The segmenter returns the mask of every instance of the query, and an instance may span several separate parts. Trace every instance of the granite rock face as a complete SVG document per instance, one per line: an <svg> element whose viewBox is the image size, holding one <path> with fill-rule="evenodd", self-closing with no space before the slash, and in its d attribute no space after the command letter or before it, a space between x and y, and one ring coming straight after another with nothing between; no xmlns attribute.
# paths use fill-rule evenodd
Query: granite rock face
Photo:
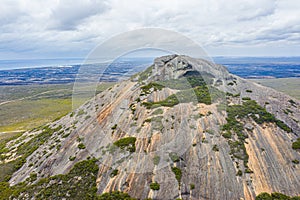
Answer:
<svg viewBox="0 0 300 200"><path fill-rule="evenodd" d="M300 165L293 164L292 160L300 160L300 153L292 149L292 144L300 135L300 105L298 101L284 94L243 79L228 73L225 67L211 63L207 61L186 56L172 55L156 58L152 66L132 79L118 83L113 87L99 94L72 113L51 124L50 127L62 126L62 131L55 132L52 137L28 157L26 163L11 177L10 184L14 185L25 180L33 172L37 173L39 178L68 172L75 163L88 157L96 157L99 161L99 171L97 181L98 193L118 190L129 193L133 197L140 199L150 198L163 200L180 198L185 199L255 199L256 195L262 192L280 192L290 195L300 195ZM227 111L220 109L220 105L240 105L246 98L250 98L293 130L290 132L284 131L272 122L259 124L250 117L243 119L243 132L247 137L244 143L245 150L248 156L248 171L244 165L244 161L232 155L229 139L223 136L222 125L227 123ZM209 104L194 102L181 102L173 106L155 105L150 108L144 107L144 102L162 102L172 95L177 94L181 90L168 87L162 82L170 80L180 79L192 76L202 76L210 91L217 89L221 93ZM122 146L115 142L130 137L135 138L134 144L128 143ZM159 184L159 190L150 189L150 184L155 182ZM165 87L159 88L149 85L154 82L161 83ZM25 133L25 137L39 133L39 131ZM57 138L61 148L48 148L52 145L58 145ZM236 141L238 137L234 134L230 140ZM44 150L49 152L48 156L43 155ZM78 148L79 144L83 144L85 148Z"/></svg>

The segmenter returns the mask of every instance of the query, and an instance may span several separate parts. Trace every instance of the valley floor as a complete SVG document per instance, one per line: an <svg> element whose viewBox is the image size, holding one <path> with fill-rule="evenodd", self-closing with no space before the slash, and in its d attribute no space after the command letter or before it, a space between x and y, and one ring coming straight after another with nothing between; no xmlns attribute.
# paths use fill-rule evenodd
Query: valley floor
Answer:
<svg viewBox="0 0 300 200"><path fill-rule="evenodd" d="M299 90L300 82L300 78L276 78L272 79L249 79L255 82L265 86L270 87L279 91L287 94L295 98L300 99L300 88Z"/></svg>
<svg viewBox="0 0 300 200"><path fill-rule="evenodd" d="M0 133L12 133L25 131L45 124L67 114L72 111L72 100L73 84L56 84L52 85L33 85L11 86L0 86ZM103 83L98 85L97 92L101 92L115 83ZM77 99L76 105L80 105L88 99Z"/></svg>
<svg viewBox="0 0 300 200"><path fill-rule="evenodd" d="M53 85L34 85L12 86L0 86L0 133L11 133L20 132L40 126L68 113L72 111L72 98L73 84L57 84ZM300 78L277 78L275 79L250 79L253 81L262 85L273 88L298 99L300 99L300 90L298 89L300 85ZM97 90L99 92L113 85L115 83L102 83ZM82 103L87 99L82 99L78 104Z"/></svg>

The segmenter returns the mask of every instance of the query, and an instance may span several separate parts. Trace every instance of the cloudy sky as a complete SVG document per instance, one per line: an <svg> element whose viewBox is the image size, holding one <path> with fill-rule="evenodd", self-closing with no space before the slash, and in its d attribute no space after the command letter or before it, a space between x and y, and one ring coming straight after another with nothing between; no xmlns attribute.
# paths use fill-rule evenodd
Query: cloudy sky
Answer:
<svg viewBox="0 0 300 200"><path fill-rule="evenodd" d="M175 31L188 37L200 44L210 56L300 56L300 1L294 0L125 0L83 0L79 1L73 0L1 0L0 7L0 59L64 58L73 57L84 58L97 45L120 33L140 28L155 27Z"/></svg>

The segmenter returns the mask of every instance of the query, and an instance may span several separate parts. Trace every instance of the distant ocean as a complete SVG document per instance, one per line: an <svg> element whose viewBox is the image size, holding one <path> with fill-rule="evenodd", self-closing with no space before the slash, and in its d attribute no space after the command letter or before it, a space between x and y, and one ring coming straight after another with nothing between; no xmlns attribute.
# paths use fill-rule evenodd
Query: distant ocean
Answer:
<svg viewBox="0 0 300 200"><path fill-rule="evenodd" d="M294 65L299 67L300 63L300 57L228 57L222 57L212 57L215 63L224 65L230 68L233 66L240 67L244 66L261 67L266 67L269 65L277 65L282 68L286 66ZM23 68L31 68L56 66L75 65L81 64L84 62L84 58L66 58L62 59L39 59L5 60L0 60L0 70L20 69ZM148 61L154 58L147 58L143 60Z"/></svg>
<svg viewBox="0 0 300 200"><path fill-rule="evenodd" d="M101 74L100 81L116 81L124 79L144 69L153 62L153 58L122 58L115 61L106 69L101 72L100 68L103 68L103 64L97 64L81 65L84 61L83 59L75 58L69 59L49 59L15 60L0 60L0 85L16 85L39 84L70 83L74 82L78 72L81 67L87 67L87 72L92 75ZM232 73L244 78L287 78L289 77L300 78L300 57L214 57L213 59L215 63L224 65Z"/></svg>
<svg viewBox="0 0 300 200"><path fill-rule="evenodd" d="M214 62L226 66L231 73L235 74L244 78L279 78L296 77L300 77L300 57L214 57Z"/></svg>
<svg viewBox="0 0 300 200"><path fill-rule="evenodd" d="M27 68L38 68L42 67L59 66L71 65L80 64L85 60L81 58L65 58L63 59L28 59L8 60L0 60L0 70L22 69Z"/></svg>

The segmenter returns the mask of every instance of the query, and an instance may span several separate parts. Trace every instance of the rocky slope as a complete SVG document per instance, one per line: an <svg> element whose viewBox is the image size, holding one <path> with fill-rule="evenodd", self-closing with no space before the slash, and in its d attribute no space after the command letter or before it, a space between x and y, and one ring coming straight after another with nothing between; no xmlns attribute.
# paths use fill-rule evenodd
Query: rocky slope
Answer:
<svg viewBox="0 0 300 200"><path fill-rule="evenodd" d="M213 64L204 60L191 58L187 56L172 55L157 58L152 66L129 80L121 82L96 96L77 110L46 127L27 132L22 136L23 141L14 140L7 144L10 151L6 153L4 163L23 157L22 164L9 180L10 185L20 184L33 175L37 178L27 184L36 184L41 178L61 174L67 174L77 162L90 158L96 158L99 169L96 178L97 194L117 190L125 192L138 199L150 198L155 199L254 199L260 192L279 192L289 195L295 196L300 194L300 165L296 163L300 158L299 150L292 148L292 143L300 137L300 105L298 101L272 89L261 86L228 73L225 67ZM35 145L38 147L21 151L25 143L26 147ZM29 197L24 190L22 194L25 199Z"/></svg>

